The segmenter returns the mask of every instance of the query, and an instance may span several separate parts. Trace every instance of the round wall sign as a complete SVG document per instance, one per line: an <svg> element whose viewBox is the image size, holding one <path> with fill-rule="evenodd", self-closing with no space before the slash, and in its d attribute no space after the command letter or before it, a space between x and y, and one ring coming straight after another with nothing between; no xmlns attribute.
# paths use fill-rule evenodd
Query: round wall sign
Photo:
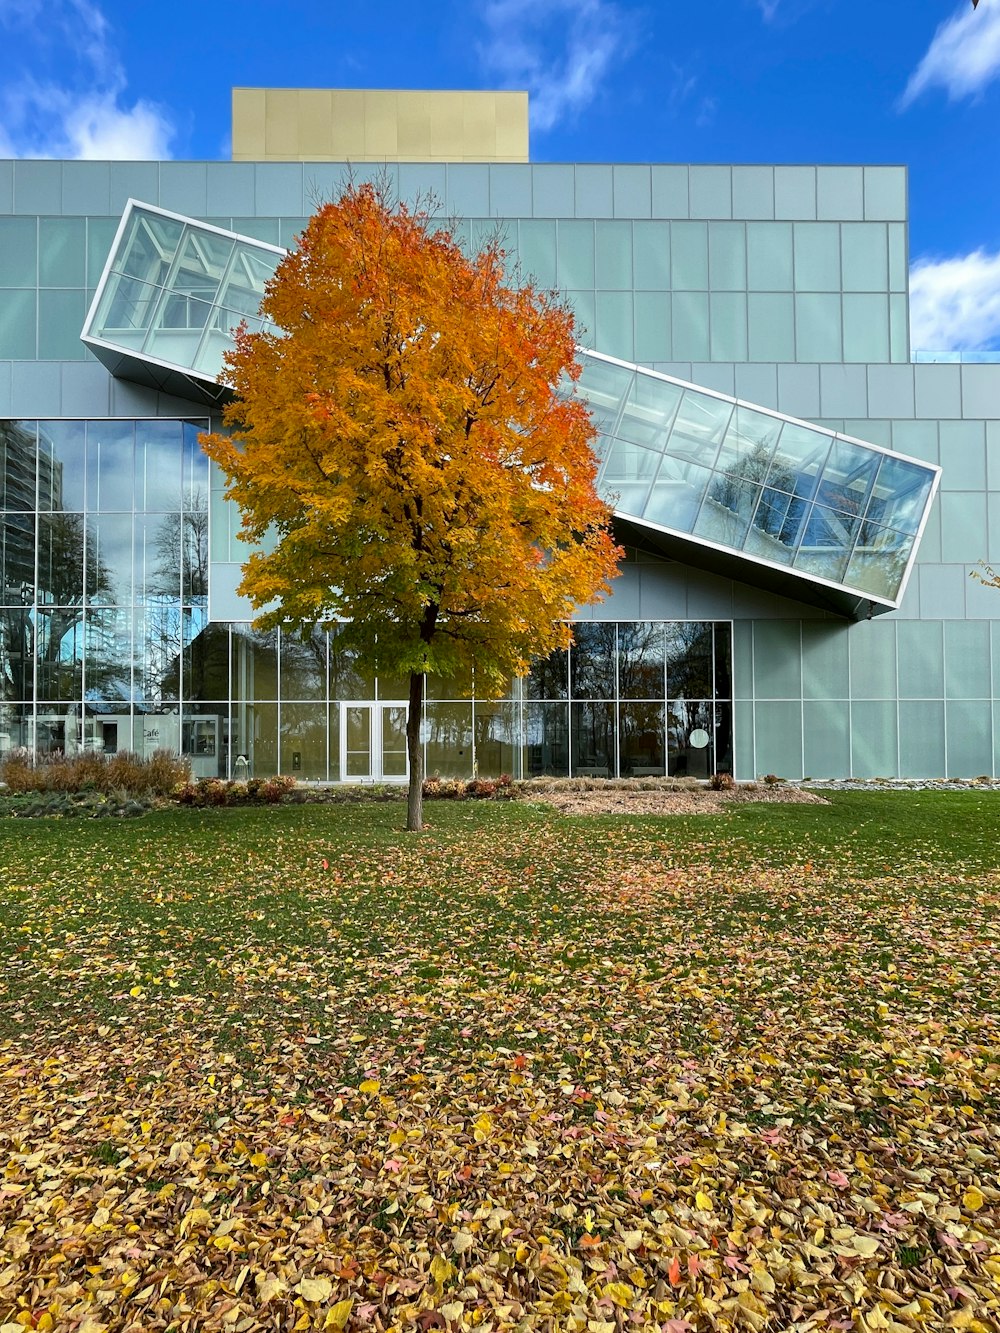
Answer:
<svg viewBox="0 0 1000 1333"><path fill-rule="evenodd" d="M689 734L689 747L699 749L707 747L710 741L709 733L704 729L700 728L696 728Z"/></svg>

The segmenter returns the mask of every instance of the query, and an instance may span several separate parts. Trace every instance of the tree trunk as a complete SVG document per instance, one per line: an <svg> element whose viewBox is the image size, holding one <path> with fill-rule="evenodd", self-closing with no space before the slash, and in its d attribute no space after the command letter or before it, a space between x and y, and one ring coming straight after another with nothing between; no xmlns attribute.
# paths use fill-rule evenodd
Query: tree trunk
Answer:
<svg viewBox="0 0 1000 1333"><path fill-rule="evenodd" d="M422 831L423 752L420 739L425 677L422 673L411 673L409 679L409 695L406 731L409 772L406 831Z"/></svg>

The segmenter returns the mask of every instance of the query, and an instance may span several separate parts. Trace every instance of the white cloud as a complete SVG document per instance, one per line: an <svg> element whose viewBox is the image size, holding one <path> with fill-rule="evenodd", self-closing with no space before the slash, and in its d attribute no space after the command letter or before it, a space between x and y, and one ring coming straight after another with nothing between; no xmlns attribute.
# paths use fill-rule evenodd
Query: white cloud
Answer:
<svg viewBox="0 0 1000 1333"><path fill-rule="evenodd" d="M900 101L900 108L905 109L927 89L937 86L944 88L951 100L977 94L1000 74L1000 0L981 0L976 10L965 0L961 8L938 28L928 50L910 78Z"/></svg>
<svg viewBox="0 0 1000 1333"><path fill-rule="evenodd" d="M0 0L0 27L19 36L36 72L0 82L0 154L7 156L97 159L160 159L168 156L174 128L167 111L146 99L127 100L126 77L112 42L108 22L100 7L86 0Z"/></svg>
<svg viewBox="0 0 1000 1333"><path fill-rule="evenodd" d="M551 130L557 123L582 111L595 97L614 60L626 54L630 46L627 29L619 9L607 0L487 0L483 14L489 37L479 50L487 66L507 86L529 90L532 125L539 131Z"/></svg>
<svg viewBox="0 0 1000 1333"><path fill-rule="evenodd" d="M991 253L978 249L970 254L941 259L922 258L912 265L910 275L910 305L911 345L916 350L939 351L964 351L987 350L1000 344L1000 252Z"/></svg>

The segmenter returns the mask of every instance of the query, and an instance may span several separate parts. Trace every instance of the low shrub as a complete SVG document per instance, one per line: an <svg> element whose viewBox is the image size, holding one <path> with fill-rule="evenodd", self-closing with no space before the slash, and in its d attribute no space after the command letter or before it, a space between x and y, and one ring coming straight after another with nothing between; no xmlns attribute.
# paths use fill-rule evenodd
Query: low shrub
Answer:
<svg viewBox="0 0 1000 1333"><path fill-rule="evenodd" d="M510 775L504 774L496 778L475 778L467 780L453 778L443 779L436 774L425 779L423 785L424 800L504 799L512 799L514 794L514 784Z"/></svg>
<svg viewBox="0 0 1000 1333"><path fill-rule="evenodd" d="M714 772L708 781L708 785L711 790L716 791L728 791L734 789L735 783L732 774L728 772Z"/></svg>
<svg viewBox="0 0 1000 1333"><path fill-rule="evenodd" d="M190 767L188 761L165 750L159 750L147 759L124 750L110 757L92 753L67 756L59 752L33 760L30 751L19 749L8 753L0 763L0 779L11 793L66 793L99 792L106 794L125 793L127 797L167 796L190 779Z"/></svg>
<svg viewBox="0 0 1000 1333"><path fill-rule="evenodd" d="M174 797L180 805L199 808L249 806L267 804L279 804L295 788L295 780L288 775L275 775L268 778L253 778L246 782L229 781L218 778L204 778L185 784L174 791Z"/></svg>

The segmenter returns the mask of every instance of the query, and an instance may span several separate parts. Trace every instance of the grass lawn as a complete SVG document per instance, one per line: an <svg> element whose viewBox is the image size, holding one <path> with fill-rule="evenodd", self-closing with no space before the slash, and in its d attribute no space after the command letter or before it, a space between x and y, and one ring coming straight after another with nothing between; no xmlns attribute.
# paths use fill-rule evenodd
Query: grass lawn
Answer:
<svg viewBox="0 0 1000 1333"><path fill-rule="evenodd" d="M403 834L401 804L158 813L131 821L0 819L0 1333L24 1326L57 1330L451 1329L512 1330L883 1330L1000 1329L1000 943L1000 793L831 793L831 805L743 805L720 817L568 819L526 804L432 803L425 835Z"/></svg>

